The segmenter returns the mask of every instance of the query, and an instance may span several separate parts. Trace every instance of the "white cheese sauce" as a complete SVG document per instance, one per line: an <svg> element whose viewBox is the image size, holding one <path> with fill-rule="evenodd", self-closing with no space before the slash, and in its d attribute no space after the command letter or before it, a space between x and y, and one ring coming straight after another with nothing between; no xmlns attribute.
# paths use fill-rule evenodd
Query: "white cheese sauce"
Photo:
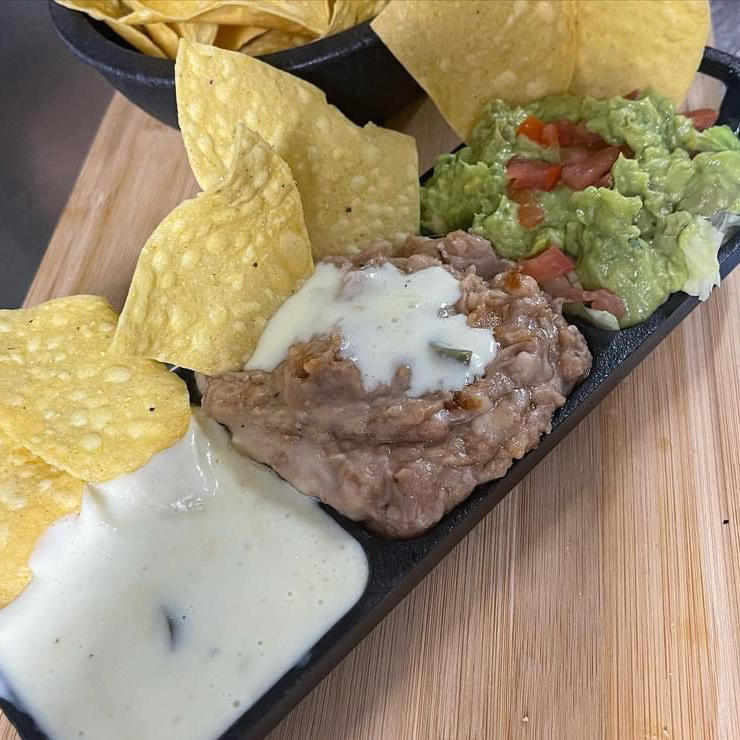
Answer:
<svg viewBox="0 0 740 740"><path fill-rule="evenodd" d="M218 735L310 650L313 644L356 602L366 586L368 567L362 547L313 502L267 469L240 456L231 446L226 431L200 415L193 420L185 438L134 473L91 488L84 496L81 515L64 519L45 534L30 560L35 578L21 596L0 612L0 670L23 706L50 737L63 739L128 740L211 738Z"/></svg>
<svg viewBox="0 0 740 740"><path fill-rule="evenodd" d="M443 268L436 265L408 275L389 263L353 271L328 263L319 263L314 274L297 293L284 302L268 323L246 368L271 371L285 358L291 344L336 331L342 336L341 353L356 363L360 370L365 389L369 391L390 383L397 369L405 365L412 371L408 395L415 396L441 390L458 390L484 374L486 367L495 356L498 346L490 329L468 327L465 314L446 315L460 297L460 282ZM433 349L433 343L439 347L460 349L470 352L469 365Z"/></svg>

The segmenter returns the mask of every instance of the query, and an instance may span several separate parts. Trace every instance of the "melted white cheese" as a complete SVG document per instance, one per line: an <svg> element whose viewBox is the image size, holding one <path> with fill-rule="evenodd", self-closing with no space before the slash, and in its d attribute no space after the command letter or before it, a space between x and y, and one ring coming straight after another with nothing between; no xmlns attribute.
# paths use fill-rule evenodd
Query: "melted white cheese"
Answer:
<svg viewBox="0 0 740 740"><path fill-rule="evenodd" d="M135 472L86 492L80 516L67 518L47 531L30 561L35 577L23 594L0 612L0 670L25 708L51 738L102 740L215 738L284 673L304 657L316 641L357 601L367 582L367 562L360 545L315 504L265 468L235 453L225 432L214 421L195 417L185 438Z"/></svg>
<svg viewBox="0 0 740 740"><path fill-rule="evenodd" d="M496 354L497 346L490 329L469 328L465 314L444 315L460 297L459 281L438 265L410 274L404 273L389 263L367 267L359 271L348 271L330 263L319 263L314 274L299 291L284 303L268 323L246 368L271 371L285 358L291 344L337 330L342 336L341 353L359 366L365 389L369 391L391 382L398 367L406 365L412 370L408 395L415 396L439 390L458 390L484 374L486 367ZM432 343L473 352L469 365L441 354L430 347Z"/></svg>

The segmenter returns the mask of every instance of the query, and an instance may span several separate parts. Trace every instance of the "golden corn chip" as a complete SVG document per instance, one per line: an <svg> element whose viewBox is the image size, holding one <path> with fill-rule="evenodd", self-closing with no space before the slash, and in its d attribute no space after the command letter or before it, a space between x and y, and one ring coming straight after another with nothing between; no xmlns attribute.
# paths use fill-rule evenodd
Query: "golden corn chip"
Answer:
<svg viewBox="0 0 740 740"><path fill-rule="evenodd" d="M106 20L105 23L116 33L133 47L137 50L147 55L159 58L167 58L167 54L149 37L143 31L138 28L118 22Z"/></svg>
<svg viewBox="0 0 740 740"><path fill-rule="evenodd" d="M72 512L79 511L84 483L49 465L22 447L18 446L0 430L0 608L12 601L31 580L32 574L27 564L37 538L57 519Z"/></svg>
<svg viewBox="0 0 740 740"><path fill-rule="evenodd" d="M142 250L115 336L114 351L153 357L209 374L241 369L269 318L313 270L311 252L299 194L287 164L258 135L241 125L233 138L237 145L227 175L210 189L177 207L158 227Z"/></svg>
<svg viewBox="0 0 740 740"><path fill-rule="evenodd" d="M117 20L128 13L128 7L120 0L55 0L58 4L73 10L84 12L95 20L103 21L110 20Z"/></svg>
<svg viewBox="0 0 740 740"><path fill-rule="evenodd" d="M255 17L261 17L253 9L244 4L232 4L226 5L222 3L215 3L213 6L196 16L192 16L192 20L202 22L212 22L221 25L253 25L255 21Z"/></svg>
<svg viewBox="0 0 740 740"><path fill-rule="evenodd" d="M353 0L356 7L355 16L355 25L363 22L378 15L384 8L388 4L389 0Z"/></svg>
<svg viewBox="0 0 740 740"><path fill-rule="evenodd" d="M304 28L307 32L319 35L325 34L329 26L329 6L326 0L302 0L298 3L294 0L250 0L246 5L252 9L277 16L293 23L297 26Z"/></svg>
<svg viewBox="0 0 740 740"><path fill-rule="evenodd" d="M258 36L240 48L241 52L253 56L262 56L309 43L315 39L315 37L296 34L274 29ZM228 48L220 44L215 44L221 48Z"/></svg>
<svg viewBox="0 0 740 740"><path fill-rule="evenodd" d="M266 20L270 21L274 18L268 14L261 14L244 4L232 4L226 5L222 3L215 3L213 6L199 14L190 18L202 22L212 22L221 25L256 25L256 20Z"/></svg>
<svg viewBox="0 0 740 740"><path fill-rule="evenodd" d="M110 28L137 50L154 57L166 58L166 53L150 38L140 28L119 21L128 14L128 8L119 0L56 0L57 3L65 7L85 13L94 19L105 22Z"/></svg>
<svg viewBox="0 0 740 740"><path fill-rule="evenodd" d="M176 51L177 42L173 35L200 43L213 44L228 50L239 50L249 43L255 44L244 52L253 55L262 55L301 45L360 23L376 14L389 0L336 0L335 4L328 0L57 0L60 4L87 12L93 17L104 21L135 48L152 56L172 58Z"/></svg>
<svg viewBox="0 0 740 740"><path fill-rule="evenodd" d="M325 0L127 0L133 9L123 20L130 24L183 21L237 25L249 25L311 35L325 33L329 24L329 10Z"/></svg>
<svg viewBox="0 0 740 740"><path fill-rule="evenodd" d="M294 22L287 18L260 9L254 6L242 4L236 5L219 4L202 13L190 18L191 22L206 23L215 23L219 25L240 25L261 27L267 29L275 29L287 32L300 34L315 35L299 23Z"/></svg>
<svg viewBox="0 0 740 740"><path fill-rule="evenodd" d="M434 101L442 114L459 136L465 139L482 115L486 104L492 99L500 98L511 104L526 103L546 95L566 92L572 76L575 52L575 0L405 0L391 3L372 21L372 28Z"/></svg>
<svg viewBox="0 0 740 740"><path fill-rule="evenodd" d="M81 295L52 300L33 308L0 311L0 428L16 442L50 464L86 481L106 480L139 468L156 452L173 444L186 432L190 415L188 391L183 381L160 364L147 360L117 356L108 352L116 325L117 314L102 297Z"/></svg>
<svg viewBox="0 0 740 740"><path fill-rule="evenodd" d="M219 27L214 43L217 47L233 51L238 51L246 44L265 34L267 29L246 25L223 25Z"/></svg>
<svg viewBox="0 0 740 740"><path fill-rule="evenodd" d="M148 34L152 39L166 54L169 58L174 59L176 58L180 35L172 28L164 23L152 23L144 26Z"/></svg>
<svg viewBox="0 0 740 740"><path fill-rule="evenodd" d="M348 29L365 21L375 16L388 4L388 0L335 0L330 23L329 34L333 34Z"/></svg>
<svg viewBox="0 0 740 740"><path fill-rule="evenodd" d="M418 162L415 141L409 136L369 124L362 128L349 121L339 110L327 103L323 92L306 82L248 56L182 40L176 64L176 86L179 122L191 166L202 189L213 187L228 168L235 125L241 121L269 142L288 164L298 185L314 256L318 260L328 254L349 253L380 239L418 232L419 222Z"/></svg>
<svg viewBox="0 0 740 740"><path fill-rule="evenodd" d="M127 5L133 10L125 16L125 22L132 24L143 24L159 22L186 21L219 5L218 0L126 0Z"/></svg>
<svg viewBox="0 0 740 740"><path fill-rule="evenodd" d="M219 28L217 24L213 23L191 22L173 22L173 26L182 38L184 38L201 43L209 44L213 43L217 35Z"/></svg>
<svg viewBox="0 0 740 740"><path fill-rule="evenodd" d="M576 64L571 89L574 94L607 97L626 94L632 90L650 87L679 103L683 100L695 75L701 59L710 26L709 6L707 0L663 0L659 2L646 2L642 0L589 0L579 3L576 26L577 40Z"/></svg>

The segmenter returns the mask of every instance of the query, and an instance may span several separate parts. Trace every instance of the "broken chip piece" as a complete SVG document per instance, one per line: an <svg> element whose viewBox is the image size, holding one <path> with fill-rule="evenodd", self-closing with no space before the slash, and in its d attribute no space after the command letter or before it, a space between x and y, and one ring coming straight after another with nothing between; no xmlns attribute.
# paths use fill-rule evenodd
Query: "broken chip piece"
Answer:
<svg viewBox="0 0 740 740"><path fill-rule="evenodd" d="M140 467L156 452L171 445L185 433L190 418L189 397L185 383L161 364L146 359L117 356L108 352L118 317L106 300L98 296L79 295L52 300L32 308L0 311L0 428L19 445L26 448L49 464L85 481L107 480Z"/></svg>
<svg viewBox="0 0 740 740"><path fill-rule="evenodd" d="M79 510L84 486L83 482L48 464L11 440L7 435L0 431L0 609L18 596L30 581L32 576L28 563L35 542L51 523L65 515Z"/></svg>
<svg viewBox="0 0 740 740"><path fill-rule="evenodd" d="M227 176L206 191L180 205L159 225L142 250L114 339L114 350L157 359L210 374L240 369L254 347L264 326L280 305L313 271L310 245L299 194L289 167L260 136L241 125L233 138L236 146Z"/></svg>
<svg viewBox="0 0 740 740"><path fill-rule="evenodd" d="M180 44L176 66L176 86L179 121L189 160L197 181L203 189L211 189L225 173L230 162L235 126L241 121L264 138L289 165L301 193L306 222L315 260L329 254L352 253L380 239L419 232L418 158L414 138L369 123L362 129L351 122L336 108L327 103L324 93L312 85L250 57L183 40Z"/></svg>

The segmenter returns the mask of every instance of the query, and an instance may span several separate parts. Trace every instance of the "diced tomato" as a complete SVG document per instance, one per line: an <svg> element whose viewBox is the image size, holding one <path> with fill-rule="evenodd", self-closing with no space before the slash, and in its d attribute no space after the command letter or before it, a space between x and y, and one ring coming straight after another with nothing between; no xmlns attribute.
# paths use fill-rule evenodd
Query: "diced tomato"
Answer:
<svg viewBox="0 0 740 740"><path fill-rule="evenodd" d="M638 99L640 95L640 91L639 89L635 89L625 95L624 96L625 99L634 100Z"/></svg>
<svg viewBox="0 0 740 740"><path fill-rule="evenodd" d="M522 134L536 142L541 143L543 129L545 125L544 121L535 116L529 116L517 127L517 134Z"/></svg>
<svg viewBox="0 0 740 740"><path fill-rule="evenodd" d="M576 124L566 119L559 119L553 122L558 131L558 138L560 147L568 147L575 146L594 149L608 146L607 142L598 134L588 131L584 123L582 122Z"/></svg>
<svg viewBox="0 0 740 740"><path fill-rule="evenodd" d="M536 199L532 190L527 188L521 189L513 189L509 191L509 198L518 204L518 219L520 224L525 228L530 229L539 224L545 218L545 212L543 208Z"/></svg>
<svg viewBox="0 0 740 740"><path fill-rule="evenodd" d="M613 179L611 173L607 173L594 183L595 187L611 188L613 183Z"/></svg>
<svg viewBox="0 0 740 740"><path fill-rule="evenodd" d="M561 164L551 165L546 172L544 190L549 191L553 189L556 186L560 179L563 168Z"/></svg>
<svg viewBox="0 0 740 740"><path fill-rule="evenodd" d="M567 274L572 271L575 267L573 260L555 245L550 245L546 250L534 257L520 262L520 267L522 272L534 278L538 283L542 284Z"/></svg>
<svg viewBox="0 0 740 740"><path fill-rule="evenodd" d="M559 135L558 127L552 123L547 123L535 116L529 116L517 127L517 134L521 134L544 146L553 148L558 146L559 140L558 133Z"/></svg>
<svg viewBox="0 0 740 740"><path fill-rule="evenodd" d="M559 164L550 164L546 162L515 157L508 162L507 169L507 175L512 182L512 188L531 188L539 190L552 190L558 182L563 166Z"/></svg>
<svg viewBox="0 0 740 740"><path fill-rule="evenodd" d="M516 188L510 187L507 192L509 199L520 205L524 205L529 203L536 202L535 196L532 190L528 188Z"/></svg>
<svg viewBox="0 0 740 740"><path fill-rule="evenodd" d="M562 164L565 166L573 164L577 164L584 161L592 154L592 150L578 146L561 147L560 153Z"/></svg>
<svg viewBox="0 0 740 740"><path fill-rule="evenodd" d="M583 162L566 166L562 171L562 180L564 184L575 190L581 190L589 186L593 185L609 172L616 161L620 153L619 149L615 147L608 147L594 152Z"/></svg>
<svg viewBox="0 0 740 740"><path fill-rule="evenodd" d="M559 142L561 146L571 146L576 140L578 136L578 129L576 124L567 119L559 119L553 122L558 131Z"/></svg>
<svg viewBox="0 0 740 740"><path fill-rule="evenodd" d="M552 123L546 123L542 129L540 142L546 147L551 148L556 148L559 144L559 136L557 127Z"/></svg>
<svg viewBox="0 0 740 740"><path fill-rule="evenodd" d="M607 142L598 134L590 131L586 128L585 123L581 122L576 126L577 132L576 143L580 146L596 149L602 148L608 146Z"/></svg>
<svg viewBox="0 0 740 740"><path fill-rule="evenodd" d="M695 128L699 130L702 130L715 124L718 117L718 111L706 108L684 112L682 115L690 118Z"/></svg>
<svg viewBox="0 0 740 740"><path fill-rule="evenodd" d="M518 215L519 222L525 229L532 229L544 220L545 216L545 209L538 203L535 202L522 205L519 206Z"/></svg>

